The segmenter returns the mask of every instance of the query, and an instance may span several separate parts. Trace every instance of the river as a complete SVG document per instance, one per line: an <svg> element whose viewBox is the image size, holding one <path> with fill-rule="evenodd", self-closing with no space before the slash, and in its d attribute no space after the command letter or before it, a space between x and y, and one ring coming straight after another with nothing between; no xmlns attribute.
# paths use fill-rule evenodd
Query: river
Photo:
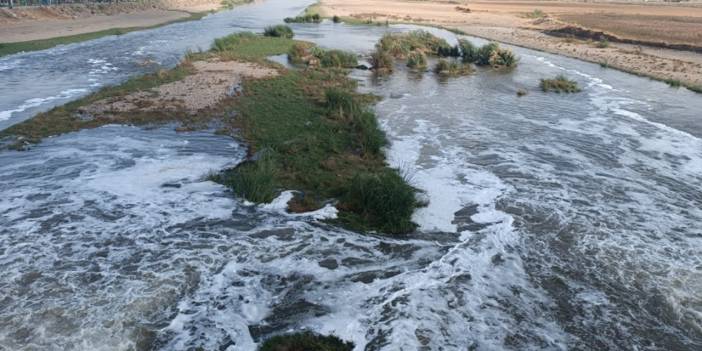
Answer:
<svg viewBox="0 0 702 351"><path fill-rule="evenodd" d="M386 151L391 165L400 168L430 201L413 216L421 229L404 239L354 233L315 220L315 215L285 214L278 202L262 206L243 203L217 184L204 180L208 172L237 164L245 155L245 146L207 131L176 133L171 126L153 129L114 125L50 138L27 152L0 151L0 350L253 350L263 337L304 328L354 341L357 350L696 350L702 348L702 95L578 60L512 47L520 58L519 68L509 73L480 70L472 76L448 79L401 70L381 80L364 71L352 71L362 90L384 97L375 108L391 143ZM239 30L255 30L300 12L310 1L271 0L184 23L40 51L0 58L0 129L105 86L157 68L140 62L151 60L169 68L189 49L208 48L212 39ZM297 38L366 54L385 31L406 31L414 26L353 26L329 23L293 25ZM538 91L538 79L562 73L578 81L584 92L571 95L546 94ZM455 42L455 34L431 28L434 33ZM519 88L530 91L524 98L515 94Z"/></svg>

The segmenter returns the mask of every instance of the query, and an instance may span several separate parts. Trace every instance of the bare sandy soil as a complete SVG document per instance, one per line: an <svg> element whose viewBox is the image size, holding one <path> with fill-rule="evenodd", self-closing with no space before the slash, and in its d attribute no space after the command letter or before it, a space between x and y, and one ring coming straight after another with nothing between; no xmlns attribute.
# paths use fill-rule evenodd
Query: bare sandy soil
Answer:
<svg viewBox="0 0 702 351"><path fill-rule="evenodd" d="M544 31L575 25L606 32L620 38L675 44L702 45L702 4L698 2L677 4L661 3L619 3L517 0L507 1L440 1L376 0L321 0L320 10L325 17L335 15L373 21L397 21L428 24L460 29L471 35L573 57L657 78L678 80L689 85L702 86L702 54L630 44L612 43L606 48L600 48L591 41L571 38L560 38L544 34Z"/></svg>
<svg viewBox="0 0 702 351"><path fill-rule="evenodd" d="M100 31L115 28L144 27L157 25L188 17L190 13L212 11L220 8L221 0L161 0L142 3L123 3L107 5L76 5L6 9L0 9L0 43L9 43L52 38Z"/></svg>
<svg viewBox="0 0 702 351"><path fill-rule="evenodd" d="M235 96L239 90L237 89L243 78L263 78L275 76L279 73L276 69L260 66L252 63L233 61L197 61L192 63L196 72L181 80L162 85L147 92L138 92L122 97L101 100L82 108L80 112L88 116L97 116L106 117L132 111L171 111L175 112L184 111L192 115L215 106L224 99L230 96Z"/></svg>
<svg viewBox="0 0 702 351"><path fill-rule="evenodd" d="M0 42L6 43L27 41L95 32L115 28L143 27L156 25L191 16L186 12L154 9L111 15L96 15L78 19L50 19L18 21L14 23L0 24Z"/></svg>

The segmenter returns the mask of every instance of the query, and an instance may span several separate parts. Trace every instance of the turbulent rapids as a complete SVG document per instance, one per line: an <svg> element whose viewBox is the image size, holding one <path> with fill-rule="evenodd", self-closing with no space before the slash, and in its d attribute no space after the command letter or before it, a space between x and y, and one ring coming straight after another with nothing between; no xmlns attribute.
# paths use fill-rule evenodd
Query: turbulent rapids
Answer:
<svg viewBox="0 0 702 351"><path fill-rule="evenodd" d="M362 69L350 72L362 90L383 97L374 108L391 143L385 150L391 166L401 169L429 202L413 214L419 230L405 238L355 233L318 220L334 214L328 207L308 214L289 214L284 209L289 192L267 205L255 205L236 198L224 187L206 179L211 172L235 165L246 158L246 145L208 131L175 133L172 126L154 129L111 125L50 138L27 151L0 151L0 350L251 350L271 335L306 329L351 341L362 350L702 350L702 169L702 95L580 61L513 47L520 58L519 68L509 73L480 70L474 75L449 79L402 70L380 80ZM169 68L189 49L207 48L213 39L234 31L257 30L300 12L308 2L274 0L219 13L197 21L0 59L0 130L101 87L156 68L139 64L148 59ZM408 31L413 26L354 26L330 22L292 25L297 37L320 45L368 54L385 31ZM578 82L583 92L571 95L546 94L538 91L538 79L563 73ZM455 44L457 36L444 30L429 30ZM518 98L517 89L528 89L530 94Z"/></svg>

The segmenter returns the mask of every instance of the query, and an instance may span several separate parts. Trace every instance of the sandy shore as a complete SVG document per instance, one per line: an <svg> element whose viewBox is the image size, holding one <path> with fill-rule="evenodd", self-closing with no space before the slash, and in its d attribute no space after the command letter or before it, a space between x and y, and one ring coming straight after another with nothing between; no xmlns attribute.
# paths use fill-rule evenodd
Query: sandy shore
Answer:
<svg viewBox="0 0 702 351"><path fill-rule="evenodd" d="M544 31L576 26L604 32L623 39L641 40L654 43L683 44L702 48L702 8L700 2L680 4L648 3L594 3L555 1L486 1L472 2L442 1L422 2L403 0L321 0L320 12L326 16L352 17L361 20L401 22L428 24L460 29L470 35L573 57L664 80L677 80L686 85L702 87L702 54L693 52L658 48L652 46L627 44L610 42L608 47L601 47L591 40L572 38L562 38L544 34Z"/></svg>
<svg viewBox="0 0 702 351"><path fill-rule="evenodd" d="M7 43L28 41L95 32L115 28L143 27L152 26L180 19L190 17L189 13L181 11L176 11L154 9L137 12L112 15L99 15L76 19L51 19L24 21L19 21L15 23L0 24L0 42Z"/></svg>
<svg viewBox="0 0 702 351"><path fill-rule="evenodd" d="M120 3L108 5L73 5L46 7L16 8L12 10L6 9L0 9L0 43L11 43L53 38L95 32L116 28L148 27L190 17L192 13L218 10L221 6L221 0L161 0L136 4L132 3Z"/></svg>

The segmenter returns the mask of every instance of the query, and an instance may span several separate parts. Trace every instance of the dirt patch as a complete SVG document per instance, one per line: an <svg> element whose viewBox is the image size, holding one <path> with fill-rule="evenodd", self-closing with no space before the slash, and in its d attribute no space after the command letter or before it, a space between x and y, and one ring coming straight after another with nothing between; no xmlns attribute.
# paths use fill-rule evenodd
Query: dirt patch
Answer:
<svg viewBox="0 0 702 351"><path fill-rule="evenodd" d="M112 117L131 112L150 112L154 111L193 114L215 107L225 98L238 95L240 91L240 84L243 78L265 78L279 75L277 70L251 63L234 61L197 61L192 63L196 72L181 80L159 86L148 91L141 91L121 97L104 99L79 109L79 113L86 118L102 117Z"/></svg>

